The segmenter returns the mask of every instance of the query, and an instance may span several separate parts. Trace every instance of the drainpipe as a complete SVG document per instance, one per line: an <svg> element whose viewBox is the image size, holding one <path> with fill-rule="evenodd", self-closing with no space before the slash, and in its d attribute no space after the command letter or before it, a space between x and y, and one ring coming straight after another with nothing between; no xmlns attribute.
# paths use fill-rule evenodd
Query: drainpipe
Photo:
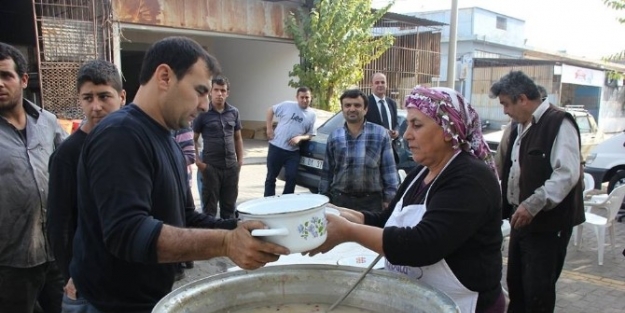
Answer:
<svg viewBox="0 0 625 313"><path fill-rule="evenodd" d="M450 33L448 49L448 57L447 78L448 88L454 89L455 85L456 75L455 76L456 68L456 59L457 37L457 31L458 9L458 0L452 0L452 4L450 21L450 25L449 29Z"/></svg>

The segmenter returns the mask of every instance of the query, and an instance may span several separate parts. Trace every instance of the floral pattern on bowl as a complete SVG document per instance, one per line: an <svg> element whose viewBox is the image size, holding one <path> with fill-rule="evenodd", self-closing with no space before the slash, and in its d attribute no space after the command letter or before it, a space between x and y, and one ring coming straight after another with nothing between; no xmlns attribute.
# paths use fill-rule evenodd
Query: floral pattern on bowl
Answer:
<svg viewBox="0 0 625 313"><path fill-rule="evenodd" d="M322 236L326 233L326 222L325 218L322 219L315 216L310 219L310 220L303 223L298 226L298 231L301 237L307 240L309 237L316 238Z"/></svg>

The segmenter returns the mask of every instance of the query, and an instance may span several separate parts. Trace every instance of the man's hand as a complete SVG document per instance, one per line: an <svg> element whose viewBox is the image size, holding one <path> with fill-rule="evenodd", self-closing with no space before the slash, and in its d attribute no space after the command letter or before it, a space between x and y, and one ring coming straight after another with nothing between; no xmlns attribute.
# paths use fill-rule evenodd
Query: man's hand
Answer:
<svg viewBox="0 0 625 313"><path fill-rule="evenodd" d="M197 167L201 174L202 173L205 171L205 170L207 166L206 163L203 162L198 159L195 163Z"/></svg>
<svg viewBox="0 0 625 313"><path fill-rule="evenodd" d="M526 226L530 224L533 218L533 216L529 212L523 205L519 205L519 206L513 215L512 215L510 223L512 228L517 229L519 229Z"/></svg>
<svg viewBox="0 0 625 313"><path fill-rule="evenodd" d="M291 254L287 248L272 243L263 241L252 236L250 232L254 229L262 229L266 227L261 221L246 221L239 224L237 228L229 232L224 239L224 243L225 255L237 265L243 269L251 270L259 268L270 262L277 261L280 255L286 255Z"/></svg>
<svg viewBox="0 0 625 313"><path fill-rule="evenodd" d="M393 140L397 138L399 135L398 131L394 130L388 130L389 134L389 135Z"/></svg>
<svg viewBox="0 0 625 313"><path fill-rule="evenodd" d="M382 205L383 210L386 210L388 208L389 202L383 202Z"/></svg>
<svg viewBox="0 0 625 313"><path fill-rule="evenodd" d="M273 128L267 128L266 133L267 138L271 140L272 139L274 139L274 132Z"/></svg>
<svg viewBox="0 0 625 313"><path fill-rule="evenodd" d="M294 137L289 140L289 144L293 146L295 146L299 144L301 142L302 136L296 136Z"/></svg>

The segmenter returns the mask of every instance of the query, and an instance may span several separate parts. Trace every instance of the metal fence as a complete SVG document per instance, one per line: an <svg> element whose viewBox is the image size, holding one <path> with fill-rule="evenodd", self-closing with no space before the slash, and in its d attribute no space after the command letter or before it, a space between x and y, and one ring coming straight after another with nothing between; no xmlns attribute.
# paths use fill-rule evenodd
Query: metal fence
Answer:
<svg viewBox="0 0 625 313"><path fill-rule="evenodd" d="M110 4L108 0L33 0L33 4L35 15L37 39L37 57L39 68L42 104L46 109L56 114L59 118L72 119L80 119L83 115L77 104L77 94L75 85L76 75L80 66L87 60L98 59L112 60L110 45L111 36L110 19Z"/></svg>

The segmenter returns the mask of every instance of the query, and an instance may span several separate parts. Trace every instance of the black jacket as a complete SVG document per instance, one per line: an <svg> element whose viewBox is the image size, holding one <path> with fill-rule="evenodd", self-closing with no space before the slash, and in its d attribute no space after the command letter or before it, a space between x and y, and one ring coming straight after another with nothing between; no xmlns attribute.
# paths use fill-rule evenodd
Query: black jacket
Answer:
<svg viewBox="0 0 625 313"><path fill-rule="evenodd" d="M368 109L365 117L367 121L383 126L381 117L379 109L374 96L369 94L368 101ZM391 130L398 130L397 119L397 105L395 101L389 97L385 97L385 101L388 105L389 110L391 115Z"/></svg>

